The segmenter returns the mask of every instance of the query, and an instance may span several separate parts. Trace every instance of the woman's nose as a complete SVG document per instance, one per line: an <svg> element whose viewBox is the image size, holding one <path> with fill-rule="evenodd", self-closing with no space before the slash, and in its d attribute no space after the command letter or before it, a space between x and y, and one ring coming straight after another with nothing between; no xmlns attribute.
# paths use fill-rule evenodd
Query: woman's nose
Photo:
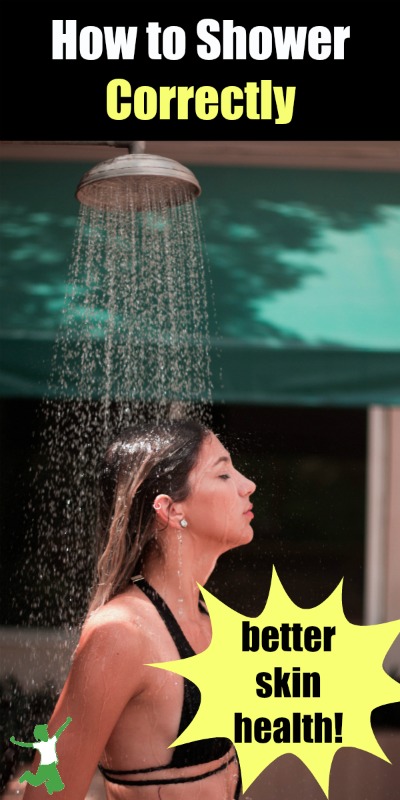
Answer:
<svg viewBox="0 0 400 800"><path fill-rule="evenodd" d="M248 479L249 486L250 484L249 495L253 493L256 489L256 485L253 481L249 480Z"/></svg>
<svg viewBox="0 0 400 800"><path fill-rule="evenodd" d="M242 484L240 488L241 493L244 495L251 495L256 489L256 485L252 480L248 479L241 475L242 479Z"/></svg>

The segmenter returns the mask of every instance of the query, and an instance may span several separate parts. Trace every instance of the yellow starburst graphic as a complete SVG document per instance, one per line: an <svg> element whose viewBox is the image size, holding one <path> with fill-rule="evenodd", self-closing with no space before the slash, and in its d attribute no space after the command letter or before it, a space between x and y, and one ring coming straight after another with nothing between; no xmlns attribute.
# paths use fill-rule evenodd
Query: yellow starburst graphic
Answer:
<svg viewBox="0 0 400 800"><path fill-rule="evenodd" d="M376 739L371 724L371 711L379 706L400 701L400 684L382 669L385 656L400 632L400 620L371 626L353 625L344 616L342 601L342 581L324 602L312 609L302 609L290 600L273 568L271 585L266 605L258 617L245 617L233 610L199 585L210 615L213 640L204 652L186 659L149 665L176 673L189 679L200 688L201 705L193 721L170 747L213 737L226 737L234 743L240 764L244 792L275 759L290 752L302 760L315 777L327 797L333 756L342 747L358 748L389 762Z"/></svg>

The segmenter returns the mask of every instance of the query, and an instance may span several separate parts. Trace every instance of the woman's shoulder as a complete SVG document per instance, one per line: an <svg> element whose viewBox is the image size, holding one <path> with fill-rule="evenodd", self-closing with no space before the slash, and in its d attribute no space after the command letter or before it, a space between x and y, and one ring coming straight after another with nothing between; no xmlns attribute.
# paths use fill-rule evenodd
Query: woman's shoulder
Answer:
<svg viewBox="0 0 400 800"><path fill-rule="evenodd" d="M129 653L142 652L147 638L146 627L143 623L143 614L140 601L125 593L114 598L92 612L88 615L83 623L76 652L88 654L104 650L115 653Z"/></svg>
<svg viewBox="0 0 400 800"><path fill-rule="evenodd" d="M81 725L106 726L108 736L115 724L117 711L121 713L126 704L148 688L149 680L146 655L148 647L143 634L143 629L136 617L135 613L129 613L127 605L123 602L109 602L89 615L83 624L75 651L72 655L69 673L59 700L63 716L64 712L73 718L79 719Z"/></svg>

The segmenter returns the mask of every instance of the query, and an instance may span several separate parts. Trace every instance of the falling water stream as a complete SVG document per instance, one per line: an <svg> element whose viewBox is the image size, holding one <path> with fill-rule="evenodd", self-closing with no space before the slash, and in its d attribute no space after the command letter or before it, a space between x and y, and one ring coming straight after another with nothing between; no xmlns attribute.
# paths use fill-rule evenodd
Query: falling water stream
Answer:
<svg viewBox="0 0 400 800"><path fill-rule="evenodd" d="M98 464L109 442L119 430L134 423L151 420L158 422L179 417L196 418L206 424L211 424L212 385L210 364L209 301L212 297L202 226L196 199L180 184L169 190L180 195L160 200L159 193L148 185L142 211L131 207L128 195L115 208L105 209L80 204L62 320L54 349L50 382L41 409L43 420L39 458L32 475L32 489L27 511L27 524L34 518L38 524L24 565L24 581L30 591L21 601L29 604L29 625L49 631L41 646L40 658L51 665L59 681L48 689L56 697L68 670L71 654L85 613L94 575L96 556L95 532L97 511L96 490ZM62 631L58 646L54 646L53 630ZM40 654L31 652L32 662Z"/></svg>
<svg viewBox="0 0 400 800"><path fill-rule="evenodd" d="M210 362L207 265L200 215L193 194L181 181L160 193L155 181L144 184L139 212L121 185L117 203L106 210L80 203L61 322L54 348L48 391L40 406L40 440L31 470L31 483L25 516L28 533L24 562L19 575L15 604L23 628L39 634L35 645L30 641L24 684L9 687L11 715L20 738L29 739L33 725L44 721L33 716L48 713L65 679L93 583L96 563L97 469L108 443L119 430L137 422L189 417L210 424L212 389ZM39 690L45 698L36 702Z"/></svg>
<svg viewBox="0 0 400 800"><path fill-rule="evenodd" d="M176 417L194 417L207 423L212 398L205 249L200 217L196 202L182 185L169 189L180 197L166 198L148 185L143 210L131 209L127 197L110 211L80 204L61 326L55 343L49 390L42 409L44 420L40 462L32 483L38 487L32 494L39 520L34 572L36 578L31 606L31 623L56 626L76 624L84 611L93 573L96 506L94 489L98 462L111 438L125 426L145 420L159 421Z"/></svg>

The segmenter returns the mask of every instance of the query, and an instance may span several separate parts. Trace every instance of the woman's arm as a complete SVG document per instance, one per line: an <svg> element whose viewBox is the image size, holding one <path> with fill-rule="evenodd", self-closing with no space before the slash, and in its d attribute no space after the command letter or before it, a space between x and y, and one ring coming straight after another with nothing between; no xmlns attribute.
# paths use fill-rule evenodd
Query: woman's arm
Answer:
<svg viewBox="0 0 400 800"><path fill-rule="evenodd" d="M63 726L66 717L71 717L72 721L67 730L57 743L58 771L66 787L57 794L57 800L84 800L104 748L127 702L143 689L143 635L134 624L123 621L108 620L99 624L90 623L83 632L72 663L71 669L48 726L50 737ZM27 785L23 800L47 800L48 794L45 786L33 787ZM36 757L32 769L35 773L40 759Z"/></svg>

